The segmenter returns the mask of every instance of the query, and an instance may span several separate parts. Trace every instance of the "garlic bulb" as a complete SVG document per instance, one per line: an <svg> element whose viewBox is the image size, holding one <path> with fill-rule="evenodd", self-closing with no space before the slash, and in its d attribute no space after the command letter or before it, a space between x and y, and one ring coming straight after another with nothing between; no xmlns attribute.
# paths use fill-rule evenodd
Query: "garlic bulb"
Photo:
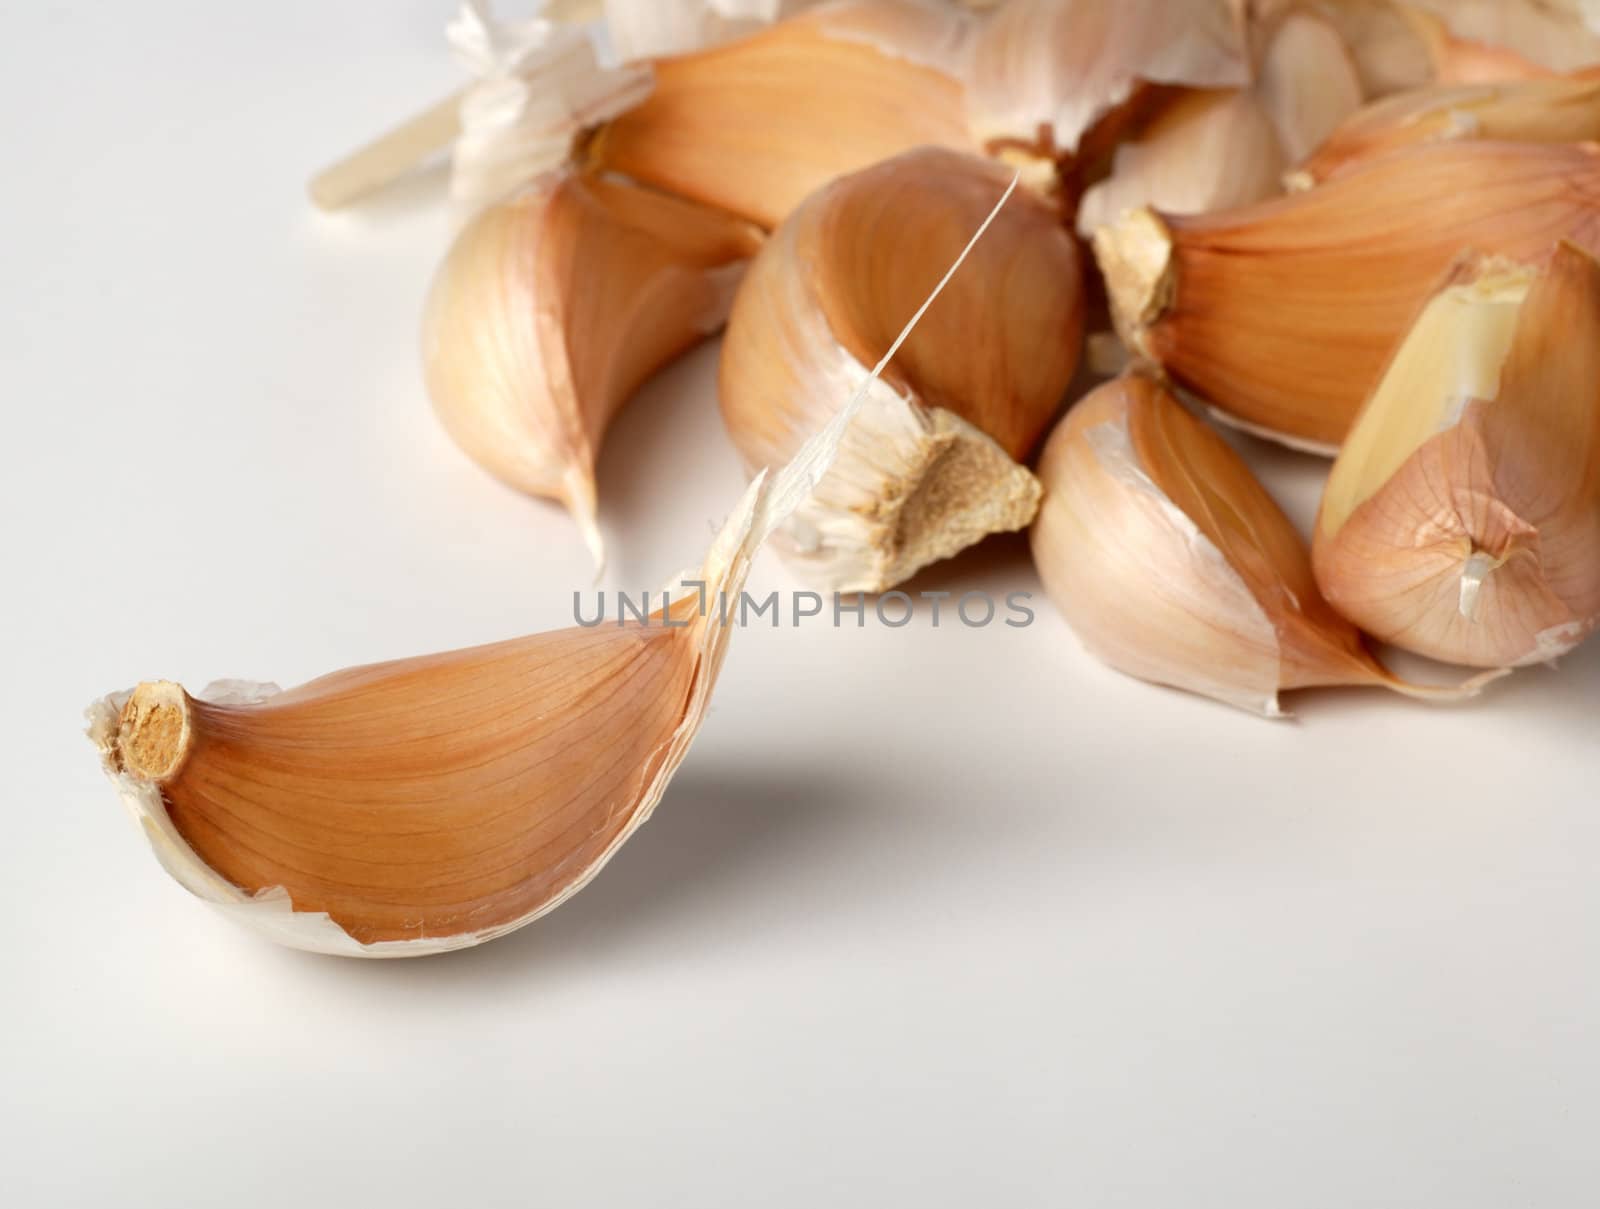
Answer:
<svg viewBox="0 0 1600 1209"><path fill-rule="evenodd" d="M1334 466L1315 531L1314 556L1317 580L1335 607L1378 637L1429 656L1479 666L1515 666L1551 659L1570 650L1600 624L1600 266L1587 251L1562 243L1541 272L1495 260L1460 264L1405 337Z"/></svg>
<svg viewBox="0 0 1600 1209"><path fill-rule="evenodd" d="M572 512L598 562L604 557L596 516L595 461L604 432L614 414L650 374L722 326L738 279L762 239L756 228L729 216L635 186L567 171L544 178L522 196L484 211L462 232L433 284L424 320L423 351L428 387L444 425L467 453L501 479L523 491L562 502Z"/></svg>
<svg viewBox="0 0 1600 1209"><path fill-rule="evenodd" d="M1342 174L1321 187L1232 212L1168 219L1145 209L1095 233L1095 245L1124 343L1236 422L1292 443L1326 449L1341 442L1399 338L1439 277L1464 247L1521 258L1538 257L1563 237L1600 249L1600 217L1591 200L1600 193L1600 148L1590 145L1537 145L1481 141L1412 147Z"/></svg>
<svg viewBox="0 0 1600 1209"><path fill-rule="evenodd" d="M1247 205L1281 193L1284 168L1304 155L1361 104L1361 85L1338 34L1323 20L1296 11L1281 21L1264 54L1258 84L1251 89L1180 90L1136 136L1117 147L1110 175L1086 191L1078 211L1077 230L1085 237L1133 210L1149 205L1169 214L1195 214Z"/></svg>
<svg viewBox="0 0 1600 1209"><path fill-rule="evenodd" d="M1048 441L1037 470L1046 494L1031 533L1033 556L1048 593L1088 650L1128 675L1194 692L1269 717L1280 716L1279 692L1319 686L1380 686L1412 696L1449 700L1475 694L1487 680L1480 679L1459 690L1421 688L1400 682L1371 656L1355 628L1332 611L1316 590L1305 543L1236 453L1149 377L1133 373L1103 385L1072 408Z"/></svg>
<svg viewBox="0 0 1600 1209"><path fill-rule="evenodd" d="M1440 141L1481 139L1523 142L1582 142L1600 139L1600 81L1573 79L1543 79L1484 85L1439 86L1387 98L1363 109L1339 127L1295 173L1294 185L1302 188L1327 179L1351 165L1407 146Z"/></svg>
<svg viewBox="0 0 1600 1209"><path fill-rule="evenodd" d="M815 584L839 591L882 591L993 532L1021 529L1033 518L1039 486L1024 467L1072 379L1081 350L1083 315L1080 255L1052 206L1024 193L1001 213L987 236L872 393L846 435L835 467L782 532L782 548ZM751 469L782 460L836 413L976 222L1005 190L1007 174L986 160L926 148L840 180L808 199L771 237L739 289L724 341L720 380L723 415L735 444Z"/></svg>
<svg viewBox="0 0 1600 1209"><path fill-rule="evenodd" d="M970 16L953 7L923 5L910 0L856 0L810 10L734 44L656 63L654 91L645 101L597 130L586 151L592 165L742 216L769 228L775 225L807 195L830 180L923 144L973 150L957 70Z"/></svg>
<svg viewBox="0 0 1600 1209"><path fill-rule="evenodd" d="M286 693L196 698L169 681L148 682L90 705L89 732L105 768L164 867L191 892L283 944L326 953L375 957L418 956L482 943L527 924L580 890L653 810L696 733L725 653L731 617L722 602L737 599L761 543L816 489L879 376L1012 195L1008 188L882 358L831 419L777 473L757 476L696 573L686 573L648 621L572 629L467 650L348 669Z"/></svg>
<svg viewBox="0 0 1600 1209"><path fill-rule="evenodd" d="M992 13L976 35L970 72L969 101L974 129L984 142L1020 142L1052 155L1072 154L1091 127L1134 97L1143 84L1169 84L1196 88L1239 87L1248 83L1252 69L1238 0L1010 0Z"/></svg>

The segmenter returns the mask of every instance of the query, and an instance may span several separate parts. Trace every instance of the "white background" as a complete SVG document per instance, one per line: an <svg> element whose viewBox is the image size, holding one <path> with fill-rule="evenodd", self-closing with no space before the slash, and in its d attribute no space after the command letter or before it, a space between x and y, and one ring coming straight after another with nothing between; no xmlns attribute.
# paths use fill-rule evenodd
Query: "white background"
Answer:
<svg viewBox="0 0 1600 1209"><path fill-rule="evenodd" d="M578 900L522 933L472 952L415 962L357 963L281 951L231 927L165 878L101 777L78 718L90 698L150 677L303 680L334 668L561 626L590 574L576 533L557 510L498 487L454 449L434 422L419 384L415 338L421 296L449 230L437 173L350 217L319 217L302 198L309 172L457 83L439 38L448 3L12 5L0 39L0 349L5 553L4 1074L0 1199L9 1205L1106 1205L1140 1207L1565 1206L1592 1204L1600 1178L1600 946L1600 645L1496 687L1479 707L1439 711L1373 692L1302 694L1278 725L1123 679L1088 659L1043 601L1033 629L757 630L737 634L704 731L653 820ZM712 347L661 375L619 420L600 469L614 586L648 588L696 559L743 484L714 408ZM1022 542L1011 539L957 561L915 586L1037 590ZM1315 462L1254 450L1301 520L1315 504ZM795 585L766 557L753 587Z"/></svg>

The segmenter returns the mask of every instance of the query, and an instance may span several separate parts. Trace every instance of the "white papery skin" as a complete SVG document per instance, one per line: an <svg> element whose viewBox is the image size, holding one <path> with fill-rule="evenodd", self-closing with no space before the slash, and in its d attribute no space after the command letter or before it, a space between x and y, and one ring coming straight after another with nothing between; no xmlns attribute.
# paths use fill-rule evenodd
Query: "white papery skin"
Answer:
<svg viewBox="0 0 1600 1209"><path fill-rule="evenodd" d="M975 37L969 99L974 129L981 139L1035 138L1041 130L1049 135L1056 153L1075 152L1084 133L1100 118L1129 99L1140 82L1198 87L1244 87L1251 79L1250 57L1241 13L1235 0L1011 0L992 14Z"/></svg>
<svg viewBox="0 0 1600 1209"><path fill-rule="evenodd" d="M520 23L496 22L485 0L467 0L446 33L456 57L477 81L464 95L459 110L461 129L454 148L450 191L453 199L468 212L506 197L520 185L562 165L569 158L575 138L582 130L627 110L648 95L652 81L648 66L606 66L597 48L595 27L538 16Z"/></svg>
<svg viewBox="0 0 1600 1209"><path fill-rule="evenodd" d="M1106 394L1081 404L1046 445L1038 472L1047 489L1032 535L1036 564L1048 592L1088 650L1110 666L1141 679L1194 692L1267 717L1279 717L1280 647L1274 624L1222 553L1161 490L1139 464L1127 425L1127 413Z"/></svg>

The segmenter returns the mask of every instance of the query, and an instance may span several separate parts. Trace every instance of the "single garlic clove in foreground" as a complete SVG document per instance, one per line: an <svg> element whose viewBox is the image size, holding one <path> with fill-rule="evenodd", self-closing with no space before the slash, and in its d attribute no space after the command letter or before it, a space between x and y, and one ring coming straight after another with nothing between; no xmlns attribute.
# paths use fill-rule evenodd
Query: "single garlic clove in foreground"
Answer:
<svg viewBox="0 0 1600 1209"><path fill-rule="evenodd" d="M1302 188L1326 180L1362 162L1410 146L1441 141L1482 139L1517 142L1568 143L1600 140L1600 81L1559 78L1492 84L1438 86L1387 98L1359 111L1342 124L1295 172L1293 184Z"/></svg>
<svg viewBox="0 0 1600 1209"><path fill-rule="evenodd" d="M164 867L187 889L283 944L327 953L379 957L424 955L488 941L540 916L583 887L654 808L700 724L730 630L716 618L717 592L738 593L772 493L763 483L729 522L701 574L713 605L702 615L695 590L648 622L551 632L489 646L342 671L253 704L219 704L192 697L175 684L151 681L91 707L91 734L113 779Z"/></svg>
<svg viewBox="0 0 1600 1209"><path fill-rule="evenodd" d="M1192 217L1164 217L1143 209L1096 233L1095 246L1124 343L1217 409L1220 416L1267 436L1328 453L1342 441L1404 331L1442 274L1465 247L1522 259L1541 257L1561 238L1600 249L1600 146L1476 142L1411 147L1341 174L1320 187L1235 211Z"/></svg>
<svg viewBox="0 0 1600 1209"><path fill-rule="evenodd" d="M1587 251L1562 243L1541 272L1503 261L1469 262L1457 267L1406 336L1335 463L1315 530L1314 560L1318 582L1340 612L1381 639L1435 658L1490 668L1551 660L1571 649L1600 624L1600 266Z"/></svg>
<svg viewBox="0 0 1600 1209"><path fill-rule="evenodd" d="M1319 686L1381 686L1409 695L1448 700L1476 694L1482 680L1459 690L1418 688L1398 681L1366 649L1357 630L1328 607L1315 588L1305 542L1236 453L1218 435L1183 409L1155 380L1133 373L1101 386L1070 410L1047 443L1038 471L1046 493L1031 535L1034 558L1047 592L1088 649L1108 664L1135 677L1191 691L1266 716L1280 716L1279 692Z"/></svg>
<svg viewBox="0 0 1600 1209"><path fill-rule="evenodd" d="M169 681L147 682L89 707L90 732L104 766L164 867L191 892L282 944L332 954L378 957L418 956L485 942L530 922L580 890L653 810L699 727L724 655L732 613L756 551L828 473L845 433L881 372L1010 198L1008 188L876 366L833 417L776 473L757 476L697 571L685 575L649 621L559 631L468 650L344 670L279 696L197 700Z"/></svg>
<svg viewBox="0 0 1600 1209"><path fill-rule="evenodd" d="M834 469L783 530L781 547L812 583L838 591L882 591L994 532L1020 529L1033 519L1039 486L1025 467L1073 378L1082 343L1083 308L1080 255L1053 206L1021 192L1004 210L874 389L846 435ZM830 419L872 366L971 230L1006 187L1008 174L987 160L932 149L918 151L835 182L806 201L772 236L739 289L723 345L720 382L723 415L735 444L751 469L783 460Z"/></svg>
<svg viewBox="0 0 1600 1209"><path fill-rule="evenodd" d="M969 79L969 107L975 132L984 143L1021 144L1052 155L1072 155L1096 124L1135 97L1143 85L1172 85L1195 88L1242 87L1251 80L1251 62L1238 0L1009 0L990 15L974 39Z"/></svg>
<svg viewBox="0 0 1600 1209"><path fill-rule="evenodd" d="M971 17L952 6L929 6L910 0L851 0L810 10L736 43L655 63L655 88L644 102L599 129L590 140L586 157L595 166L740 215L769 228L827 181L924 144L975 150L966 120L959 74Z"/></svg>
<svg viewBox="0 0 1600 1209"><path fill-rule="evenodd" d="M566 172L545 177L520 196L483 212L464 229L434 281L424 320L423 355L428 387L443 424L466 452L502 480L530 494L561 501L572 512L598 562L603 550L597 523L595 464L604 432L614 414L649 376L723 325L738 279L761 243L761 232L739 219L622 182Z"/></svg>

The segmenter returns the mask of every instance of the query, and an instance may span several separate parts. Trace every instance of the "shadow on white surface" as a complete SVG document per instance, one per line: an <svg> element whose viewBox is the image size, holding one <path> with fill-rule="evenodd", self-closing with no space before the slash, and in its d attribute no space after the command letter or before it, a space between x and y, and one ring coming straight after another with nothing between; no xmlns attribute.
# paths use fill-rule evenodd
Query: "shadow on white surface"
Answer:
<svg viewBox="0 0 1600 1209"><path fill-rule="evenodd" d="M825 877L833 854L857 841L871 808L858 778L847 783L821 768L797 765L727 772L692 766L676 777L653 816L584 890L560 908L511 935L479 947L420 960L359 962L276 949L286 960L315 967L305 973L409 984L482 983L505 987L548 980L552 984L683 953L685 947L718 946L748 933L745 923L730 931L727 921L744 919L767 898L771 883L811 870ZM241 933L240 943L257 943Z"/></svg>

